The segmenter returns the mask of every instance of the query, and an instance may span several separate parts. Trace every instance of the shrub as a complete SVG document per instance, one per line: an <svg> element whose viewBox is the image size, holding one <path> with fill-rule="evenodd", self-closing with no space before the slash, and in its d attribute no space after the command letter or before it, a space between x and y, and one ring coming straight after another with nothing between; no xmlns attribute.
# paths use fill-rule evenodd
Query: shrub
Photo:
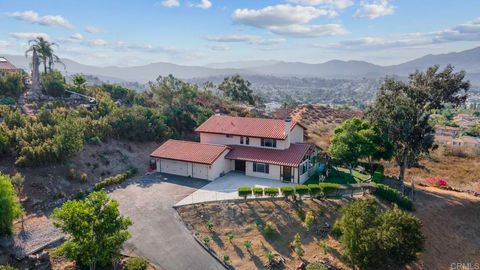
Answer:
<svg viewBox="0 0 480 270"><path fill-rule="evenodd" d="M313 197L314 197L318 196L321 192L321 189L319 185L317 184L309 184L308 187L310 191L310 195Z"/></svg>
<svg viewBox="0 0 480 270"><path fill-rule="evenodd" d="M284 186L280 187L280 189L284 197L285 196L287 198L294 194L294 191L292 187L290 186Z"/></svg>
<svg viewBox="0 0 480 270"><path fill-rule="evenodd" d="M128 259L127 260L125 263L124 268L126 270L146 270L148 266L148 264L147 260L141 257L133 257Z"/></svg>
<svg viewBox="0 0 480 270"><path fill-rule="evenodd" d="M238 194L239 196L244 198L246 200L248 196L251 196L252 194L252 189L249 187L239 187L238 190Z"/></svg>
<svg viewBox="0 0 480 270"><path fill-rule="evenodd" d="M308 270L327 270L330 268L327 268L324 264L314 263L309 263L305 269Z"/></svg>
<svg viewBox="0 0 480 270"><path fill-rule="evenodd" d="M305 225L308 231L309 230L310 230L314 222L315 216L314 217L314 212L311 210L309 210L306 215L305 218Z"/></svg>
<svg viewBox="0 0 480 270"><path fill-rule="evenodd" d="M412 201L395 189L390 187L383 184L376 184L376 188L375 189L374 194L380 198L391 202L396 204L401 208L406 210L413 211L414 209L414 205Z"/></svg>
<svg viewBox="0 0 480 270"><path fill-rule="evenodd" d="M86 141L88 144L96 145L99 145L101 143L101 139L97 136L95 136L93 137L87 138Z"/></svg>
<svg viewBox="0 0 480 270"><path fill-rule="evenodd" d="M206 236L202 239L204 244L208 247L210 242L210 238L207 236Z"/></svg>
<svg viewBox="0 0 480 270"><path fill-rule="evenodd" d="M447 187L448 185L448 181L443 178L439 176L434 176L436 177L430 177L425 179L424 182L426 184L430 186L439 187Z"/></svg>
<svg viewBox="0 0 480 270"><path fill-rule="evenodd" d="M260 197L263 196L263 188L259 187L256 187L252 188L253 192L256 197Z"/></svg>
<svg viewBox="0 0 480 270"><path fill-rule="evenodd" d="M229 255L224 255L223 257L223 261L228 264L230 260L230 259Z"/></svg>
<svg viewBox="0 0 480 270"><path fill-rule="evenodd" d="M42 80L42 84L47 94L53 96L60 96L64 94L65 88L65 84L63 75L58 71L57 70L53 70L46 73L42 73L41 80Z"/></svg>
<svg viewBox="0 0 480 270"><path fill-rule="evenodd" d="M301 199L302 195L308 194L309 193L309 189L308 186L304 185L295 185L294 188L296 194L298 194L300 199Z"/></svg>
<svg viewBox="0 0 480 270"><path fill-rule="evenodd" d="M21 216L21 206L15 193L14 187L11 182L11 178L7 175L0 173L0 228L0 236L7 234L11 234L13 227L13 221L17 218Z"/></svg>
<svg viewBox="0 0 480 270"><path fill-rule="evenodd" d="M226 233L227 238L231 243L232 241L234 237L234 236L233 232L228 232L229 233Z"/></svg>
<svg viewBox="0 0 480 270"><path fill-rule="evenodd" d="M298 257L302 257L304 255L304 251L302 247L301 238L298 232L296 235L295 233L293 245L294 245L294 250Z"/></svg>
<svg viewBox="0 0 480 270"><path fill-rule="evenodd" d="M345 258L354 265L358 266L362 269L366 268L370 269L379 269L391 262L398 264L404 264L414 260L417 252L421 251L423 247L424 239L421 229L421 222L414 216L395 207L391 210L382 213L374 200L357 200L348 204L341 209L342 216L335 222L334 229L338 231L340 235L340 242L343 248Z"/></svg>
<svg viewBox="0 0 480 270"><path fill-rule="evenodd" d="M304 210L300 208L295 210L297 215L302 222L306 221L305 220L305 215L306 215Z"/></svg>
<svg viewBox="0 0 480 270"><path fill-rule="evenodd" d="M384 173L384 167L382 165L378 165L378 166L374 172L372 178L373 182L378 183L379 183L383 181Z"/></svg>
<svg viewBox="0 0 480 270"><path fill-rule="evenodd" d="M0 96L0 105L15 105L16 102L14 98L10 97L6 97Z"/></svg>
<svg viewBox="0 0 480 270"><path fill-rule="evenodd" d="M209 231L213 231L214 224L212 223L214 222L208 221L206 224L207 228Z"/></svg>
<svg viewBox="0 0 480 270"><path fill-rule="evenodd" d="M274 225L271 221L267 221L263 230L265 236L270 237L271 237L276 234L276 229Z"/></svg>
<svg viewBox="0 0 480 270"><path fill-rule="evenodd" d="M106 178L99 182L95 184L94 188L95 190L99 190L105 187L112 185L121 183L133 176L137 173L137 169L135 168L131 168L133 169L130 169L124 173L118 174L114 176L107 178Z"/></svg>
<svg viewBox="0 0 480 270"><path fill-rule="evenodd" d="M251 253L252 246L251 242L247 240L247 241L244 242L244 245L248 252Z"/></svg>
<svg viewBox="0 0 480 270"><path fill-rule="evenodd" d="M319 187L320 187L324 196L331 195L329 194L336 193L340 187L340 185L335 183L319 183Z"/></svg>
<svg viewBox="0 0 480 270"><path fill-rule="evenodd" d="M273 253L270 251L266 251L265 254L265 256L269 262L273 260Z"/></svg>
<svg viewBox="0 0 480 270"><path fill-rule="evenodd" d="M8 265L0 265L0 270L15 270L17 269L13 267Z"/></svg>
<svg viewBox="0 0 480 270"><path fill-rule="evenodd" d="M83 171L80 175L80 180L82 183L86 183L87 182L87 178L89 176L84 172Z"/></svg>
<svg viewBox="0 0 480 270"><path fill-rule="evenodd" d="M279 192L278 188L268 187L266 188L264 188L265 195L272 197L278 196Z"/></svg>

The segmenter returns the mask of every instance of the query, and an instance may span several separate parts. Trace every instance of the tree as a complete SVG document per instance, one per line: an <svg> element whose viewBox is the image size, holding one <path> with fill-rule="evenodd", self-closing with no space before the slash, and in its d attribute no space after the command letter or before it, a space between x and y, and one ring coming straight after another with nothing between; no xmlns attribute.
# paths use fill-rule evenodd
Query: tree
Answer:
<svg viewBox="0 0 480 270"><path fill-rule="evenodd" d="M379 269L379 267L388 268L386 266L392 263L402 265L410 262L416 259L416 253L423 249L424 237L421 231L421 222L414 216L395 207L391 210L383 212L380 211L375 200L360 200L354 201L348 204L341 209L342 216L336 222L334 226L334 231L340 233L340 242L344 250L344 256L349 260L352 265L358 266L362 269L367 268Z"/></svg>
<svg viewBox="0 0 480 270"><path fill-rule="evenodd" d="M53 70L42 74L41 78L43 87L46 93L47 94L53 96L60 96L64 93L65 89L65 83L63 75L58 71L57 70Z"/></svg>
<svg viewBox="0 0 480 270"><path fill-rule="evenodd" d="M54 47L59 45L52 42L47 41L45 38L41 37L36 38L29 41L29 47L25 53L26 57L31 52L36 51L38 54L44 67L44 73L47 73L47 71L51 71L53 67L54 63L62 63L59 57L54 54Z"/></svg>
<svg viewBox="0 0 480 270"><path fill-rule="evenodd" d="M251 105L255 105L255 98L253 92L250 88L251 84L248 80L243 79L240 75L235 75L233 76L224 78L223 82L218 86L219 90L223 92L224 96L228 98L233 101L244 102Z"/></svg>
<svg viewBox="0 0 480 270"><path fill-rule="evenodd" d="M409 76L409 81L405 83L388 77L381 87L373 104L367 108L366 116L395 146L394 156L399 166L399 179L403 185L405 170L417 162L418 158L423 154L427 154L434 147L434 128L428 123L432 110L444 108L447 103L457 106L465 102L470 85L465 79L465 71L455 73L453 67L449 65L443 71L439 71L439 66L434 66L429 68L424 72L417 71Z"/></svg>
<svg viewBox="0 0 480 270"><path fill-rule="evenodd" d="M91 192L85 200L75 200L65 202L61 207L54 210L52 217L54 221L54 225L64 233L69 235L65 242L55 250L56 253L63 254L68 260L75 260L81 265L88 265L91 270L95 269L97 264L106 265L118 259L120 250L123 244L130 236L128 228L132 223L129 219L120 215L117 201L111 199L105 191Z"/></svg>
<svg viewBox="0 0 480 270"><path fill-rule="evenodd" d="M72 79L72 81L74 85L77 92L84 93L85 91L85 87L87 82L84 76L79 74L76 74Z"/></svg>
<svg viewBox="0 0 480 270"><path fill-rule="evenodd" d="M300 237L299 233L296 233L294 237L293 245L294 247L294 251L297 255L297 256L301 258L304 254L304 251L302 247L301 237Z"/></svg>
<svg viewBox="0 0 480 270"><path fill-rule="evenodd" d="M11 234L13 230L13 221L17 218L19 218L22 212L21 210L21 206L16 195L14 188L12 184L11 179L8 175L2 174L0 172L0 236L7 234Z"/></svg>

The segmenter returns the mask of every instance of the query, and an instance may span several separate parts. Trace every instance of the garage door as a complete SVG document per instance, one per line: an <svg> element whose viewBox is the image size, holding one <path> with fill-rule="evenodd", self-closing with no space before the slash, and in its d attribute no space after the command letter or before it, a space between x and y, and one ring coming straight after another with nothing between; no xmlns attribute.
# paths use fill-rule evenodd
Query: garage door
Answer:
<svg viewBox="0 0 480 270"><path fill-rule="evenodd" d="M204 179L208 179L208 165L198 164L193 164L193 177L196 178Z"/></svg>
<svg viewBox="0 0 480 270"><path fill-rule="evenodd" d="M188 169L188 163L186 162L171 160L162 159L161 162L161 172L178 175L185 176L189 176Z"/></svg>

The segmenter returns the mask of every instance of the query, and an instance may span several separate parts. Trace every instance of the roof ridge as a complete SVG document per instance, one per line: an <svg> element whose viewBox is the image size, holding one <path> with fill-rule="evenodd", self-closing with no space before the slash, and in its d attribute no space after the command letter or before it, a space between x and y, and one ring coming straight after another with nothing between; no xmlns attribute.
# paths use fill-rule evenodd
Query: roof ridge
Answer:
<svg viewBox="0 0 480 270"><path fill-rule="evenodd" d="M214 146L229 147L228 145L218 144L208 143L204 143L192 141L183 140L173 139L169 139L168 141L167 139L167 143L169 141L174 141L186 143L195 144L209 145Z"/></svg>

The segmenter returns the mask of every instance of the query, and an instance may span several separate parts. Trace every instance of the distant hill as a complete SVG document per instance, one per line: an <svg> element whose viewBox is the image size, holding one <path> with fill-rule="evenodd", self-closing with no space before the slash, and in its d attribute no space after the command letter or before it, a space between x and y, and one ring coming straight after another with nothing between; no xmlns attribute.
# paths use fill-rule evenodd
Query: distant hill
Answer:
<svg viewBox="0 0 480 270"><path fill-rule="evenodd" d="M154 80L160 75L172 74L183 79L202 78L224 76L235 74L250 75L263 75L285 77L309 77L343 79L380 78L386 75L395 75L403 77L417 69L422 70L431 65L438 64L443 67L449 64L454 65L458 70L462 69L467 71L468 77L475 84L480 85L480 47L468 50L436 55L428 55L398 65L382 66L363 61L347 61L333 60L318 64L312 64L297 62L263 61L246 61L219 63L214 63L203 66L187 66L161 62L141 66L123 67L110 66L106 67L101 67L86 65L67 59L62 59L66 66L66 74L81 73L96 76L103 80L115 82L129 81L143 83ZM0 55L5 57L19 67L27 69L29 61L24 56L12 55Z"/></svg>

